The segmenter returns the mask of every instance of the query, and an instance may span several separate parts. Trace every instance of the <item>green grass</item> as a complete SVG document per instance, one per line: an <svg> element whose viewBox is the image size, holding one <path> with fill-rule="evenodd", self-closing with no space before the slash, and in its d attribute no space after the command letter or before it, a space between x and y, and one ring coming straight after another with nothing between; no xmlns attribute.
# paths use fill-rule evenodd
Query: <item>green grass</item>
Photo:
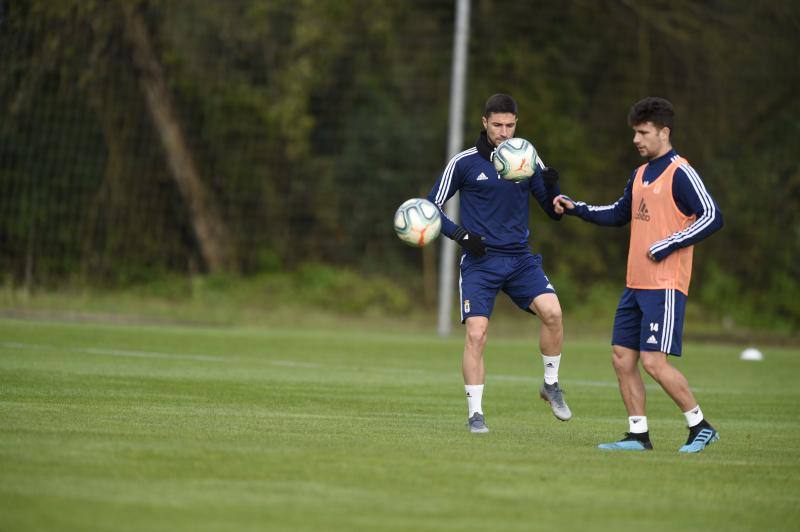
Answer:
<svg viewBox="0 0 800 532"><path fill-rule="evenodd" d="M324 330L125 325L1 319L0 324L0 531L353 530L498 530L795 530L800 516L800 395L800 349L766 348L764 362L739 362L740 347L688 343L677 365L687 375L706 414L720 431L722 440L699 455L678 455L686 434L682 414L649 379L649 423L655 448L651 453L606 453L595 449L596 443L616 438L628 428L604 339L567 341L560 378L575 416L569 423L558 422L535 394L542 374L533 333L521 338L491 337L486 354L488 375L484 408L492 433L472 436L465 429L466 407L460 373L461 339L411 333L393 334L349 328Z"/></svg>

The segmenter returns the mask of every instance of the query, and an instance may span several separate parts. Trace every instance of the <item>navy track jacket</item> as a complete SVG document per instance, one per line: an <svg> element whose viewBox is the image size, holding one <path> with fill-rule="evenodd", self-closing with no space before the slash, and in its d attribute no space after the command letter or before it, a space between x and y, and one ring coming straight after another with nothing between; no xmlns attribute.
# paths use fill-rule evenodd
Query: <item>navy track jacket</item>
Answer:
<svg viewBox="0 0 800 532"><path fill-rule="evenodd" d="M680 211L687 216L696 215L696 219L690 226L662 241L654 243L650 250L656 260L660 261L675 250L693 245L711 235L724 225L722 213L717 203L708 192L700 176L687 162L680 166L675 172L672 189L673 198ZM622 196L614 204L601 206L590 205L580 201L575 201L575 209L564 211L568 214L580 217L584 220L598 225L611 226L623 226L631 221L632 211L632 186L636 173L636 169L627 183ZM664 155L650 161L644 171L643 180L653 183L678 155L672 150Z"/></svg>
<svg viewBox="0 0 800 532"><path fill-rule="evenodd" d="M541 175L544 164L537 155L534 176L520 182L513 182L501 178L490 160L493 149L486 137L486 133L482 132L475 146L457 154L452 158L428 195L428 199L439 208L442 218L442 233L451 239L458 225L443 213L443 206L455 193L459 191L461 225L467 232L484 237L487 254L515 255L529 252L528 241L530 234L529 225L530 195L534 196L544 211L553 219L558 220L562 217L554 212L552 201L560 192L557 182L553 188L546 188Z"/></svg>

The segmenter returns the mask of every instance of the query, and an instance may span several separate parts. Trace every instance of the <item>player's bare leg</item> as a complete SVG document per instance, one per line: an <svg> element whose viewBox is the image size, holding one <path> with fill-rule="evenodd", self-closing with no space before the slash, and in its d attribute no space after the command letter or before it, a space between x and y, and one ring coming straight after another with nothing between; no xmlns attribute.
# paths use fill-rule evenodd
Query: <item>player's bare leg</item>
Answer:
<svg viewBox="0 0 800 532"><path fill-rule="evenodd" d="M646 396L645 387L639 369L638 364L640 352L636 350L617 345L613 345L612 363L618 379L620 393L629 416L646 416Z"/></svg>
<svg viewBox="0 0 800 532"><path fill-rule="evenodd" d="M488 318L481 316L467 317L465 322L466 330L465 345L462 362L462 368L468 405L468 426L470 431L474 433L484 433L490 431L485 424L482 409L482 398L485 376L483 353L487 338Z"/></svg>
<svg viewBox="0 0 800 532"><path fill-rule="evenodd" d="M647 373L652 376L680 408L683 413L693 408L698 405L690 388L687 380L681 372L669 363L667 354L662 352L651 352L643 351L641 354L642 365Z"/></svg>
<svg viewBox="0 0 800 532"><path fill-rule="evenodd" d="M719 440L719 434L705 419L701 409L694 396L684 375L669 363L668 356L665 352L642 352L642 364L646 371L652 376L679 407L684 414L689 430L689 434L686 444L679 449L680 452L694 453L699 452L712 443Z"/></svg>
<svg viewBox="0 0 800 532"><path fill-rule="evenodd" d="M465 385L484 385L485 373L483 353L487 338L488 322L488 318L482 316L468 317L465 322L466 328L466 338L462 364L462 368Z"/></svg>
<svg viewBox="0 0 800 532"><path fill-rule="evenodd" d="M556 295L552 293L538 295L532 302L530 308L539 318L541 322L540 335L540 348L545 368L544 381L540 389L540 397L549 404L556 418L565 421L571 419L572 414L563 397L563 392L558 383L558 371L563 343L563 329L562 312L559 301Z"/></svg>
<svg viewBox="0 0 800 532"><path fill-rule="evenodd" d="M531 310L538 316L541 321L540 336L540 345L541 353L548 356L556 356L561 354L563 343L563 329L562 312L559 301L556 295L552 293L546 293L538 296L533 300L530 306Z"/></svg>
<svg viewBox="0 0 800 532"><path fill-rule="evenodd" d="M608 450L633 451L644 451L653 449L650 441L646 415L646 394L644 385L638 365L640 358L640 351L618 345L613 345L612 363L618 379L620 393L629 416L629 430L621 441L600 444L598 448Z"/></svg>

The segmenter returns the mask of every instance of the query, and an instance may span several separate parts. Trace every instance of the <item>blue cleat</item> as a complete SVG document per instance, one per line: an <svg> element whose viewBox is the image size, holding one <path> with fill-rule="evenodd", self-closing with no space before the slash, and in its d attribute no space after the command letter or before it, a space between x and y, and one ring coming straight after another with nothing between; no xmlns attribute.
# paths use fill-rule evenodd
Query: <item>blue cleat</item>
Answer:
<svg viewBox="0 0 800 532"><path fill-rule="evenodd" d="M598 449L620 451L645 451L653 449L648 433L639 434L625 433L625 437L620 441L608 443L603 443L598 445Z"/></svg>
<svg viewBox="0 0 800 532"><path fill-rule="evenodd" d="M485 433L490 432L484 421L484 416L480 413L476 412L473 416L469 418L468 422L468 426L471 433Z"/></svg>
<svg viewBox="0 0 800 532"><path fill-rule="evenodd" d="M689 437L685 445L680 448L678 452L692 453L696 453L701 451L706 448L710 444L719 440L719 435L717 431L707 423L704 423L702 427L698 426L692 428L690 431Z"/></svg>

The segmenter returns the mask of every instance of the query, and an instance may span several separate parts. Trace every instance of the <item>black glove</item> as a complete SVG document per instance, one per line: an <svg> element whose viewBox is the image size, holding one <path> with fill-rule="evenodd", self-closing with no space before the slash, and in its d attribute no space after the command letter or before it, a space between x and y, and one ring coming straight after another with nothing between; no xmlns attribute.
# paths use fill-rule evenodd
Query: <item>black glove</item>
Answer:
<svg viewBox="0 0 800 532"><path fill-rule="evenodd" d="M559 179L559 175L558 171L554 168L550 167L545 167L541 172L542 178L546 188L551 189L555 186Z"/></svg>
<svg viewBox="0 0 800 532"><path fill-rule="evenodd" d="M473 233L469 233L461 227L458 227L453 234L453 239L460 245L476 257L481 257L485 255L485 247L484 242L485 238L479 235Z"/></svg>

